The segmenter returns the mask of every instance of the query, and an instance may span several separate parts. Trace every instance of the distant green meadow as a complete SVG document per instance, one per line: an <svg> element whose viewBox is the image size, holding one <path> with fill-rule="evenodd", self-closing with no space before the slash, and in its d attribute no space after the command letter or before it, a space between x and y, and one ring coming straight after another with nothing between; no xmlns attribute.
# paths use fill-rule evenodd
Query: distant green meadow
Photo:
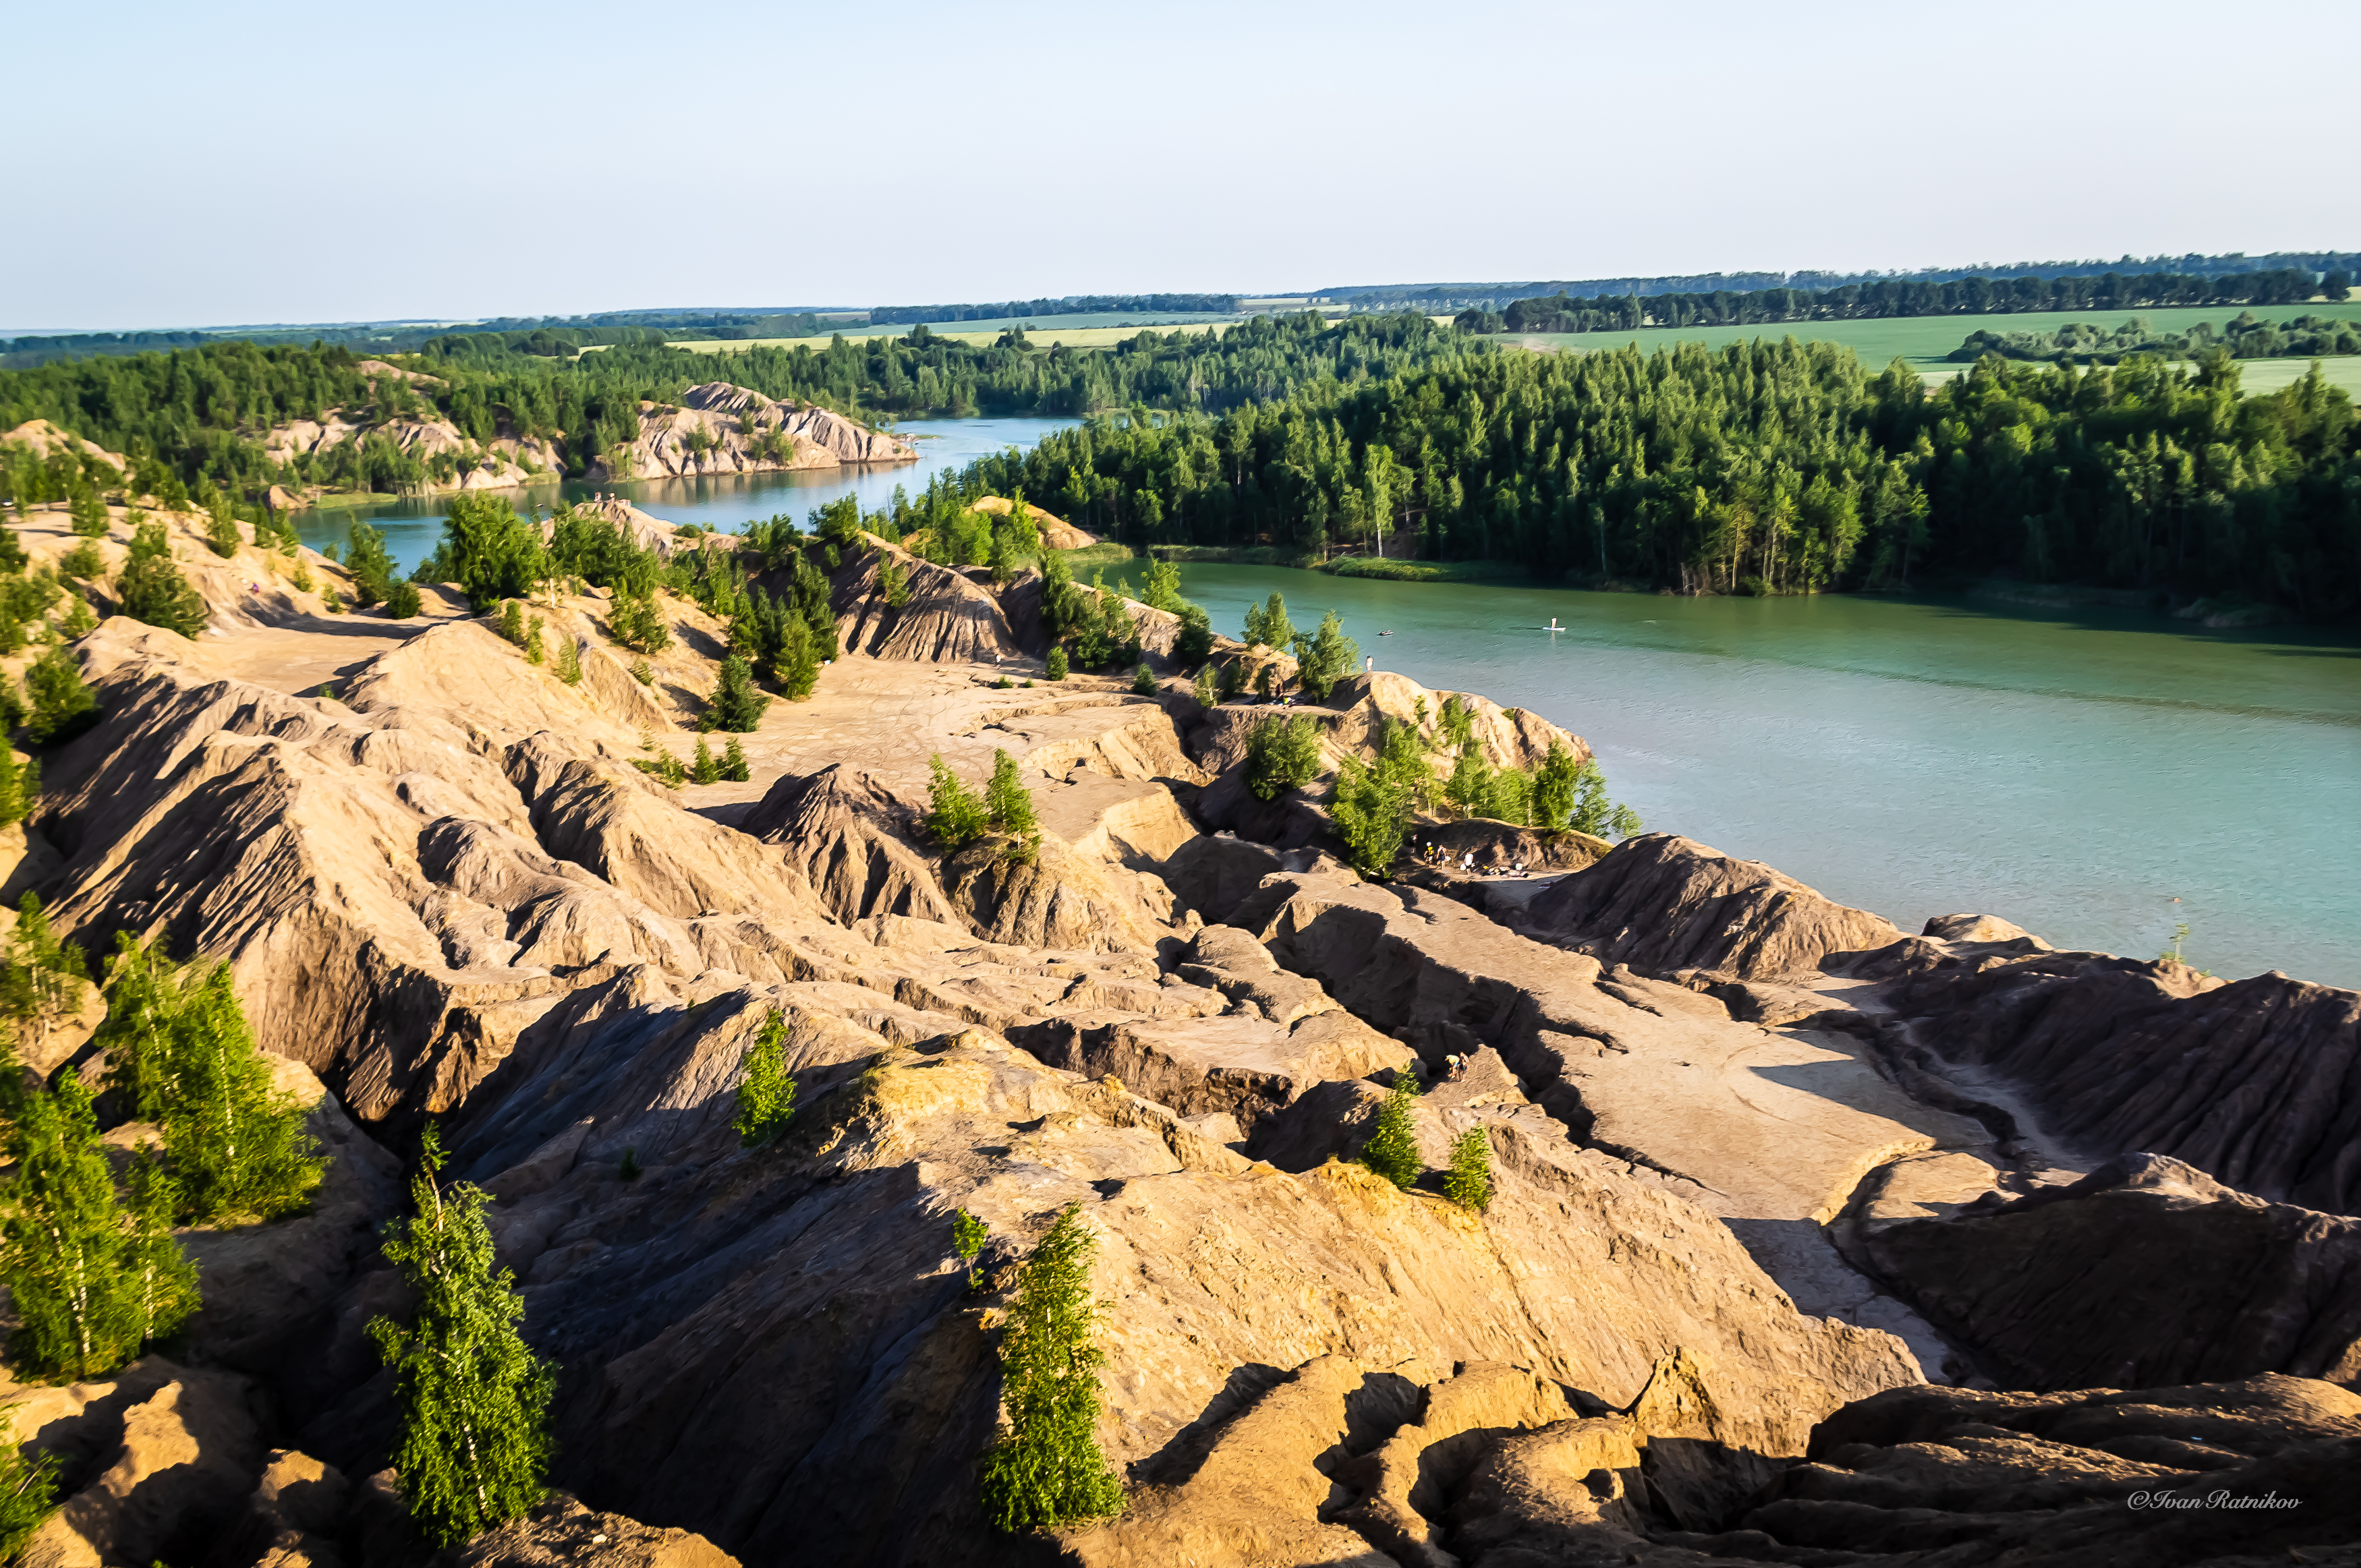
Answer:
<svg viewBox="0 0 2361 1568"><path fill-rule="evenodd" d="M1615 333L1505 334L1499 342L1547 350L1595 351L1636 343L1644 352L1686 341L1715 346L1760 338L1836 342L1849 345L1872 372L1899 357L1924 373L1943 378L1966 367L1947 358L1974 331L2048 333L2073 323L2090 323L2112 330L2132 318L2143 319L2158 332L2183 332L2202 322L2219 329L2247 307L2232 306L2101 312L1964 315L1684 328L1648 328ZM2243 389L2250 392L2276 390L2304 374L2309 359L2240 361ZM2253 308L2253 313L2263 320L2288 321L2303 314L2361 321L2361 300L2333 303L2317 302ZM2361 356L2332 356L2322 361L2330 381L2361 396Z"/></svg>

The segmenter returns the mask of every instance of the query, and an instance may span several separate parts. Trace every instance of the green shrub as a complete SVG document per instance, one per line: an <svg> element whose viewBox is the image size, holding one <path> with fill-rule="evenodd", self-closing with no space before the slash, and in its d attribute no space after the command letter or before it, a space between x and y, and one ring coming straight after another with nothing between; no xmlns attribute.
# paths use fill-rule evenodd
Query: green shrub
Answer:
<svg viewBox="0 0 2361 1568"><path fill-rule="evenodd" d="M77 660L61 647L53 647L27 667L25 677L31 710L26 729L31 742L44 745L59 743L84 731L99 719L97 695L82 680Z"/></svg>
<svg viewBox="0 0 2361 1568"><path fill-rule="evenodd" d="M99 577L104 570L104 557L93 541L85 540L60 558L59 568L64 576L82 582Z"/></svg>
<svg viewBox="0 0 2361 1568"><path fill-rule="evenodd" d="M179 1198L178 1218L200 1225L233 1216L267 1220L304 1208L327 1163L305 1126L310 1112L292 1096L277 1092L224 965L191 970L179 969L127 933L119 933L106 988L108 1013L92 1040L106 1051L108 1084L137 1115L161 1129L165 1161Z"/></svg>
<svg viewBox="0 0 2361 1568"><path fill-rule="evenodd" d="M30 815L39 793L39 767L37 758L19 762L14 747L0 734L0 828L21 821Z"/></svg>
<svg viewBox="0 0 2361 1568"><path fill-rule="evenodd" d="M989 1229L983 1222L962 1208L955 1212L953 1224L953 1247L967 1273L967 1285L971 1293L978 1288L980 1282L974 1267L975 1261L989 1238Z"/></svg>
<svg viewBox="0 0 2361 1568"><path fill-rule="evenodd" d="M53 1511L59 1462L52 1454L38 1452L29 1459L16 1442L0 1443L0 1562L15 1562L32 1536Z"/></svg>
<svg viewBox="0 0 2361 1568"><path fill-rule="evenodd" d="M1397 1070L1392 1087L1378 1113L1376 1127L1356 1157L1360 1163L1401 1189L1409 1189L1424 1170L1414 1132L1412 1108L1419 1093L1416 1077L1408 1066Z"/></svg>
<svg viewBox="0 0 2361 1568"><path fill-rule="evenodd" d="M1096 1244L1080 1223L1078 1204L1068 1205L1023 1267L999 1349L1005 1422L984 1460L980 1495L987 1519L1003 1532L1054 1528L1117 1513L1125 1506L1122 1488L1097 1443L1096 1427L1102 1403L1098 1372L1105 1357L1093 1337L1099 1308L1091 1292L1089 1266Z"/></svg>
<svg viewBox="0 0 2361 1568"><path fill-rule="evenodd" d="M720 775L719 764L712 752L706 735L699 733L691 764L691 779L697 784L708 784L719 781Z"/></svg>
<svg viewBox="0 0 2361 1568"><path fill-rule="evenodd" d="M989 819L985 803L955 775L938 752L930 758L929 809L925 821L928 833L949 853L983 836L988 828Z"/></svg>
<svg viewBox="0 0 2361 1568"><path fill-rule="evenodd" d="M752 1147L766 1143L785 1128L795 1114L797 1086L785 1066L785 1022L782 1012L774 1008L768 1014L755 1041L746 1053L732 1125L741 1138L741 1146Z"/></svg>
<svg viewBox="0 0 2361 1568"><path fill-rule="evenodd" d="M1159 688L1149 665L1143 662L1137 665L1132 683L1132 692L1136 695L1145 696L1155 696Z"/></svg>
<svg viewBox="0 0 2361 1568"><path fill-rule="evenodd" d="M1209 710L1219 704L1220 695L1217 689L1213 666L1208 662L1199 666L1194 679L1193 693L1201 706Z"/></svg>
<svg viewBox="0 0 2361 1568"><path fill-rule="evenodd" d="M1062 644L1051 646L1048 655L1045 673L1048 679L1053 682L1061 682L1069 676L1069 659Z"/></svg>
<svg viewBox="0 0 2361 1568"><path fill-rule="evenodd" d="M578 685L584 676L578 646L571 633L562 633L558 640L555 668L558 678L567 685Z"/></svg>
<svg viewBox="0 0 2361 1568"><path fill-rule="evenodd" d="M1289 717L1266 715L1247 735L1246 783L1257 798L1268 801L1286 789L1299 787L1316 778L1321 765L1320 725L1307 714Z"/></svg>
<svg viewBox="0 0 2361 1568"><path fill-rule="evenodd" d="M149 521L137 526L127 557L116 578L115 594L122 613L193 639L203 630L208 615L203 600L176 567L162 523Z"/></svg>
<svg viewBox="0 0 2361 1568"><path fill-rule="evenodd" d="M730 654L722 661L716 690L706 710L715 729L740 733L754 731L772 699L755 688L749 663L740 655Z"/></svg>
<svg viewBox="0 0 2361 1568"><path fill-rule="evenodd" d="M733 733L727 737L719 767L720 778L731 782L748 782L751 777L750 765L738 737Z"/></svg>
<svg viewBox="0 0 2361 1568"><path fill-rule="evenodd" d="M420 588L412 582L403 580L390 584L383 594L388 618L394 620L408 620L419 615L423 608Z"/></svg>
<svg viewBox="0 0 2361 1568"><path fill-rule="evenodd" d="M1324 702L1335 684L1357 672L1362 659L1356 642L1342 634L1340 619L1334 610L1327 612L1314 633L1294 637L1293 646L1299 661L1298 681L1314 698Z"/></svg>
<svg viewBox="0 0 2361 1568"><path fill-rule="evenodd" d="M74 494L69 503L70 528L73 534L87 538L103 537L109 530L109 516L104 501L94 490L81 489Z"/></svg>
<svg viewBox="0 0 2361 1568"><path fill-rule="evenodd" d="M1464 1131L1453 1143L1450 1165L1443 1180L1444 1196L1463 1207L1479 1212L1488 1209L1493 1191L1490 1169L1490 1148L1488 1133L1481 1126Z"/></svg>

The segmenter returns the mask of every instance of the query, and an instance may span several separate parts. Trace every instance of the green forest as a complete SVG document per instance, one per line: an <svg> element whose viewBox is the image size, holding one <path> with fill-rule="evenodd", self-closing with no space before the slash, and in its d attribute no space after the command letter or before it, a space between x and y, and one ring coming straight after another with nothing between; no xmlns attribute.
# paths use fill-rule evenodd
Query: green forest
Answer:
<svg viewBox="0 0 2361 1568"><path fill-rule="evenodd" d="M1954 361L1973 362L1987 353L2015 360L2113 365L2139 353L2171 358L2195 358L2218 346L2236 359L2361 355L2361 323L2326 317L2301 316L2283 323L2266 322L2244 311L2219 332L2203 322L2180 334L2155 331L2144 319L2135 318L2113 332L2089 323L2070 323L2051 333L1975 331L1949 357Z"/></svg>
<svg viewBox="0 0 2361 1568"><path fill-rule="evenodd" d="M2022 313L2214 305L2274 305L2302 302L2321 294L2333 301L2346 298L2350 279L2335 271L2318 282L2309 271L2285 269L2207 277L2173 273L1989 279L1975 277L1943 281L1885 280L1817 291L1794 288L1570 298L1564 294L1512 301L1502 311L1472 310L1460 313L1454 324L1477 334L1623 332L1648 326L1700 327L1955 314Z"/></svg>
<svg viewBox="0 0 2361 1568"><path fill-rule="evenodd" d="M345 346L270 347L231 342L161 353L64 361L0 374L0 431L42 417L142 465L142 492L163 495L166 477L192 495L210 484L250 502L272 482L392 492L424 485L427 467L384 436L371 435L282 466L262 450L270 428L338 409L368 426L407 417L446 418L469 440L539 436L556 443L572 472L637 434L639 401L673 402L686 387L722 378L777 399L816 402L860 419L934 414L1075 414L1129 407L1218 411L1324 388L1337 391L1431 366L1485 357L1499 351L1418 315L1362 316L1332 325L1312 314L1257 318L1222 334L1145 331L1108 351L1033 346L1017 330L979 347L917 328L899 338L832 339L823 346L757 347L719 356L645 342L623 343L574 358L555 351L549 333L445 334L402 366L437 378L421 384L363 370L364 359Z"/></svg>
<svg viewBox="0 0 2361 1568"><path fill-rule="evenodd" d="M1128 413L1052 435L1029 453L983 459L941 489L951 495L1022 492L1087 527L1132 543L1492 561L1546 576L1605 586L1743 594L1905 587L2001 572L2028 580L2246 596L2326 617L2361 605L2361 477L2351 400L2314 373L2279 392L2241 399L2235 364L2217 346L2186 374L2149 356L2091 371L1987 358L1937 390L1900 362L1872 378L1844 347L1789 341L1566 356L1504 355L1439 367L1354 389L1323 389L1222 415Z"/></svg>

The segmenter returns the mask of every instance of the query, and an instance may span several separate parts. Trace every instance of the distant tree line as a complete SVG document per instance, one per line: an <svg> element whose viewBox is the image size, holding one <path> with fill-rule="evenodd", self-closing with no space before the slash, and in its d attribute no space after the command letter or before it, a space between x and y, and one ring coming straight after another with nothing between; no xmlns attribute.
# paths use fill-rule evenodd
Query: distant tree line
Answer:
<svg viewBox="0 0 2361 1568"><path fill-rule="evenodd" d="M2283 323L2266 322L2245 311L2217 334L2210 323L2201 323L2180 334L2159 333L2136 317L2114 332L2089 323L2070 323L2051 333L1974 331L1949 358L1971 363L1990 353L2015 360L2113 365L2138 353L2171 358L2195 358L2218 346L2235 358L2312 357L2361 353L2361 323L2306 315Z"/></svg>
<svg viewBox="0 0 2361 1568"><path fill-rule="evenodd" d="M1413 368L1498 352L1418 315L1361 317L1333 326L1310 314L1250 320L1222 334L1143 332L1111 352L1036 347L1016 331L982 346L916 329L904 338L833 338L823 346L756 347L721 358L654 343L629 341L577 359L545 353L526 334L444 334L410 365L432 373L432 383L363 370L363 357L341 345L265 347L236 341L126 357L58 362L0 375L0 430L40 417L131 458L143 473L140 488L174 504L211 485L243 500L258 499L273 482L398 493L445 477L378 428L402 418L446 419L471 443L534 436L553 442L575 473L639 436L641 401L675 402L685 388L721 377L777 399L816 402L858 417L983 413L1074 414L1132 406L1216 411L1321 385L1360 386ZM263 449L271 428L335 411L365 430L359 438L280 462Z"/></svg>
<svg viewBox="0 0 2361 1568"><path fill-rule="evenodd" d="M2278 269L2207 277L2172 273L1941 280L1887 280L1819 291L1782 287L1752 291L1580 298L1564 294L1516 300L1501 311L1472 310L1460 313L1454 323L1473 333L1554 333L1621 332L1650 326L1680 328L1941 315L2111 310L2198 305L2275 305L2301 302L2323 292L2334 301L2346 297L2350 274L2333 271L2323 283L2307 270Z"/></svg>
<svg viewBox="0 0 2361 1568"><path fill-rule="evenodd" d="M868 313L872 325L978 320L990 321L1069 314L1109 313L1194 313L1234 314L1238 311L1238 296L1234 294L1162 293L1139 295L1071 296L983 303L874 307Z"/></svg>
<svg viewBox="0 0 2361 1568"><path fill-rule="evenodd" d="M1824 291L1891 280L1949 282L1970 279L2013 280L2165 272L2210 279L2230 274L2292 269L2318 275L2337 270L2361 273L2361 252L2279 252L2252 258L2241 253L2098 260L2055 260L1887 271L1806 270L1794 272L1755 271L1569 280L1465 282L1324 287L1312 297L1344 303L1353 310L1417 310L1433 313L1466 308L1500 312L1510 301L1557 292L1572 296L1648 296L1749 292L1768 290Z"/></svg>
<svg viewBox="0 0 2361 1568"><path fill-rule="evenodd" d="M2235 365L2218 346L2185 375L2151 357L2083 373L1989 357L1933 392L1901 361L1872 378L1841 345L1785 341L1563 356L1507 355L1443 365L1356 388L1320 388L1220 416L1127 413L1049 436L1029 452L983 458L946 488L968 494L1023 492L1093 529L1130 542L1508 561L1548 576L1691 592L1779 593L1836 588L1889 589L1965 574L2246 596L2330 617L2361 606L2361 477L2351 401L2315 371L2281 391L2241 399Z"/></svg>

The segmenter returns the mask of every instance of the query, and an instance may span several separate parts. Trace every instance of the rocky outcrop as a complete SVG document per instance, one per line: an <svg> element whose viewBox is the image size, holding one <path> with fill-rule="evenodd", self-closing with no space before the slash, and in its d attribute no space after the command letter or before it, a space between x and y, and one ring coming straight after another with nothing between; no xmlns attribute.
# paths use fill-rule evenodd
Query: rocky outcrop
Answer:
<svg viewBox="0 0 2361 1568"><path fill-rule="evenodd" d="M814 405L775 400L759 393L724 382L708 382L685 390L677 406L641 401L638 434L627 449L594 455L586 465L590 478L605 480L832 467L853 463L892 463L916 460L917 454L908 444Z"/></svg>
<svg viewBox="0 0 2361 1568"><path fill-rule="evenodd" d="M1979 1124L1916 1103L1882 1078L1858 1041L1841 1033L1781 1032L1736 1024L1711 1000L1526 939L1456 902L1431 893L1323 878L1275 876L1232 917L1256 926L1283 965L1319 980L1345 1007L1380 1029L1402 1032L1432 1062L1486 1045L1496 1047L1530 1097L1565 1123L1576 1139L1654 1172L1694 1200L1731 1220L1828 1221L1871 1169L1907 1151L1989 1142Z"/></svg>
<svg viewBox="0 0 2361 1568"><path fill-rule="evenodd" d="M2222 1186L2180 1160L2136 1154L2115 1159L2080 1181L1960 1213L1877 1227L1861 1243L1872 1263L1958 1343L1971 1347L1983 1371L2004 1387L2037 1390L2224 1381L2268 1371L2348 1384L2361 1379L2361 1223L2261 1201Z"/></svg>
<svg viewBox="0 0 2361 1568"><path fill-rule="evenodd" d="M554 1494L521 1518L434 1557L432 1568L737 1568L737 1561L698 1534L677 1529L654 1529L617 1514L595 1511L562 1493Z"/></svg>
<svg viewBox="0 0 2361 1568"><path fill-rule="evenodd" d="M1879 916L1838 905L1762 863L1737 860L1675 835L1651 834L1627 840L1588 870L1564 879L1529 905L1528 918L1535 928L1576 943L1598 959L1660 973L1694 968L1759 980L1816 970L1830 954L1883 948L1902 935Z"/></svg>
<svg viewBox="0 0 2361 1568"><path fill-rule="evenodd" d="M2098 1157L2135 1151L2170 1156L2241 1191L2330 1213L2361 1212L2361 1164L2350 1152L2361 1142L2361 992L2308 984L2274 972L2227 984L2179 964L2037 949L2013 958L1946 956L1893 985L1890 1006L1914 1023L1911 1037L1943 1064L1996 1077L2012 1085L2049 1138Z"/></svg>
<svg viewBox="0 0 2361 1568"><path fill-rule="evenodd" d="M93 1466L26 1545L18 1560L27 1568L85 1568L197 1556L235 1519L261 1466L260 1417L252 1384L229 1374L184 1368L152 1358L125 1369L115 1384L75 1385L59 1400L38 1401L16 1411L17 1433L50 1448L53 1423L87 1429L58 1434L66 1442L96 1441Z"/></svg>
<svg viewBox="0 0 2361 1568"><path fill-rule="evenodd" d="M1061 551L1085 548L1099 543L1098 537L1055 516L1040 507L1028 502L1025 510L1038 530L1043 543L1049 548ZM970 503L970 510L997 516L1008 515L1013 504L1007 498L985 495Z"/></svg>
<svg viewBox="0 0 2361 1568"><path fill-rule="evenodd" d="M869 774L840 762L808 776L784 775L738 824L741 831L785 849L825 905L840 921L849 924L883 914L957 924L961 916L937 883L929 860L914 847L921 835L922 805L895 794Z"/></svg>
<svg viewBox="0 0 2361 1568"><path fill-rule="evenodd" d="M928 563L870 535L870 549L838 570L832 594L840 645L846 653L873 658L933 663L975 663L1021 658L1023 652L998 602L990 592L958 571ZM881 570L890 560L904 578L898 604L885 590Z"/></svg>
<svg viewBox="0 0 2361 1568"><path fill-rule="evenodd" d="M566 469L566 455L557 443L543 437L504 433L478 442L445 417L383 415L379 408L336 409L325 410L319 419L301 419L272 428L264 438L264 450L274 462L285 464L302 456L322 459L336 447L381 439L429 467L429 477L415 488L423 493L507 488L539 481L555 482Z"/></svg>

